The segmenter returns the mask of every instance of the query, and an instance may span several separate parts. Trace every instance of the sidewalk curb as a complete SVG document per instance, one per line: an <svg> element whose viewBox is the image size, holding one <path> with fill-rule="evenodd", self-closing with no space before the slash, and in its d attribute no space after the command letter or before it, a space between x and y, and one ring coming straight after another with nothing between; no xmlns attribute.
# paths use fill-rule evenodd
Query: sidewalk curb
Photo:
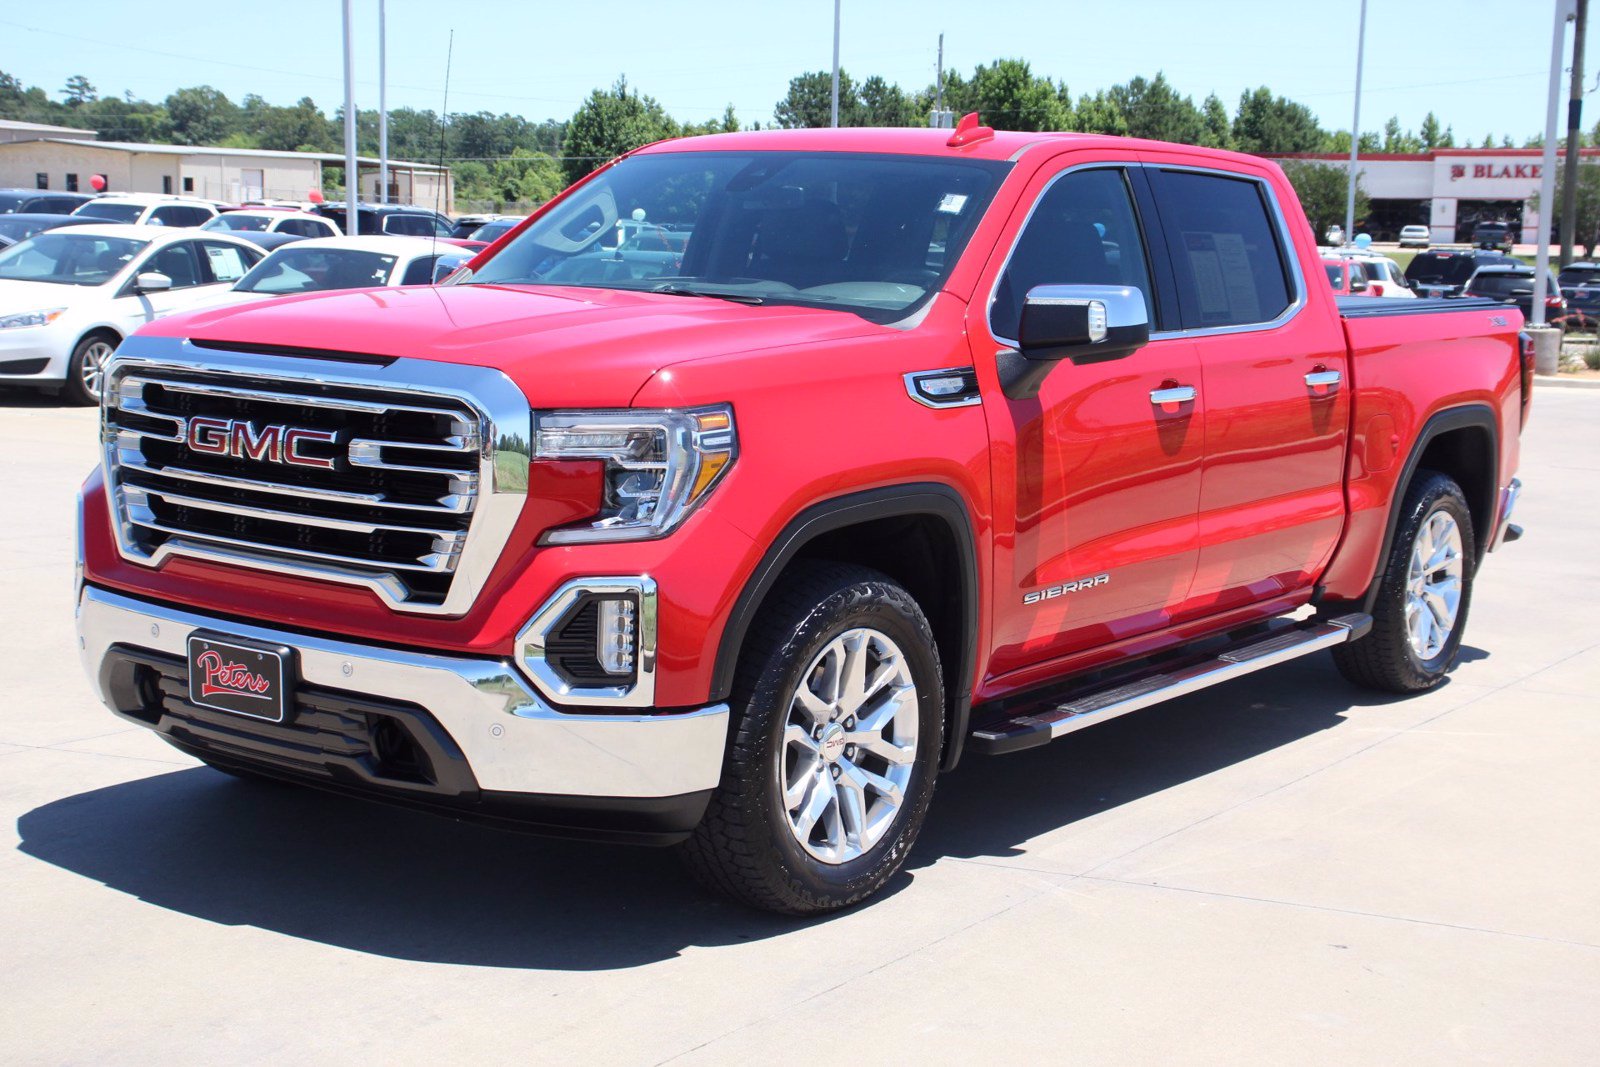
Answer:
<svg viewBox="0 0 1600 1067"><path fill-rule="evenodd" d="M1573 378L1560 376L1536 375L1534 379L1535 385L1574 389L1600 389L1600 378L1587 379Z"/></svg>

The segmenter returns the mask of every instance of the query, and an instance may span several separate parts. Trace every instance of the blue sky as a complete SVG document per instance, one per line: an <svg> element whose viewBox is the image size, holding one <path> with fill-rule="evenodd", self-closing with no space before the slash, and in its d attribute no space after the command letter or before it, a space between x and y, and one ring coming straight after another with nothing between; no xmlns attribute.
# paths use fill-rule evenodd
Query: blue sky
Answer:
<svg viewBox="0 0 1600 1067"><path fill-rule="evenodd" d="M832 0L493 2L489 0L389 0L389 104L438 109L443 101L447 33L456 31L449 110L522 113L532 119L570 116L587 92L623 76L683 120L703 120L733 103L742 122L768 122L792 75L831 63ZM877 73L910 89L932 82L937 34L945 32L947 66L964 70L997 57L1026 58L1037 72L1066 81L1075 95L1159 71L1197 102L1213 90L1233 109L1242 90L1261 84L1310 106L1327 128L1349 128L1359 0L988 0L844 0L842 65L858 78ZM210 83L237 100L250 91L281 104L309 95L330 113L342 96L339 0L278 0L267 7L221 3L171 5L81 0L70 5L9 4L0 9L0 70L56 91L71 74L84 73L102 91L159 99L177 87ZM1467 141L1509 133L1517 140L1542 131L1552 11L1550 0L1372 0L1369 6L1363 128L1376 128L1392 113L1414 130L1430 109ZM375 107L377 0L356 0L358 106ZM1596 12L1587 45L1590 71L1600 62ZM1600 119L1600 93L1586 97L1585 127Z"/></svg>

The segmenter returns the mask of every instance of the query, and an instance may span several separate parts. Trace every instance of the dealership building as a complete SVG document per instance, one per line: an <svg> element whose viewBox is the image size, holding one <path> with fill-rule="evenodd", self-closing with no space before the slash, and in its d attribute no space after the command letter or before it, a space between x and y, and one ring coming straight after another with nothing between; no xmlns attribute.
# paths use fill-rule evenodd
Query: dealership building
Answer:
<svg viewBox="0 0 1600 1067"><path fill-rule="evenodd" d="M1480 222L1508 222L1531 243L1539 225L1538 213L1530 203L1541 188L1542 150L1448 148L1413 154L1372 154L1359 157L1357 167L1361 188L1370 200L1367 216L1358 227L1378 240L1395 240L1402 225L1427 224L1433 243L1469 242L1474 225ZM1280 154L1273 158L1311 160L1346 169L1350 161L1347 154ZM1584 163L1600 162L1600 149L1586 148L1579 151ZM1558 163L1565 153L1557 151Z"/></svg>

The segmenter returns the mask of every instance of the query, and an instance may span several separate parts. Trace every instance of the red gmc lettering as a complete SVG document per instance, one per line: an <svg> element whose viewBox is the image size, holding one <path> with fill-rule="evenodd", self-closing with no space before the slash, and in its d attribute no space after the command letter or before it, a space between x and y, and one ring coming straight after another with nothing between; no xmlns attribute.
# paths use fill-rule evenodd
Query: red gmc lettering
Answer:
<svg viewBox="0 0 1600 1067"><path fill-rule="evenodd" d="M298 450L303 442L322 443L333 443L336 438L336 433L298 428L293 428L286 431L283 436L283 453L280 461L295 465L308 466L323 469L334 469L335 463L333 459L305 455Z"/></svg>
<svg viewBox="0 0 1600 1067"><path fill-rule="evenodd" d="M257 434L250 423L236 421L232 425L229 443L229 453L235 457L282 462L283 456L281 441L282 427L274 425L266 426Z"/></svg>
<svg viewBox="0 0 1600 1067"><path fill-rule="evenodd" d="M184 440L190 450L201 453L332 470L336 464L332 457L320 457L302 452L302 446L308 444L334 444L338 438L336 432L289 427L277 423L258 429L247 421L197 417L189 420Z"/></svg>
<svg viewBox="0 0 1600 1067"><path fill-rule="evenodd" d="M226 420L198 417L189 420L187 431L186 444L193 451L210 454L225 455L229 452L229 430L232 420Z"/></svg>

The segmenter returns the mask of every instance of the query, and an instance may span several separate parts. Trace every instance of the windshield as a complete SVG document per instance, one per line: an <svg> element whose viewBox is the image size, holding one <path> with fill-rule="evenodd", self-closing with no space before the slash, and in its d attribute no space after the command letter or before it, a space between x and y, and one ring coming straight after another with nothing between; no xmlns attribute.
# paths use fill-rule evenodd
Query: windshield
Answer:
<svg viewBox="0 0 1600 1067"><path fill-rule="evenodd" d="M1561 271L1559 278L1560 284L1564 286L1575 286L1600 284L1600 267L1577 267L1573 266Z"/></svg>
<svg viewBox="0 0 1600 1067"><path fill-rule="evenodd" d="M18 243L0 254L0 279L89 286L103 285L118 274L148 242L139 240L65 233L50 231Z"/></svg>
<svg viewBox="0 0 1600 1067"><path fill-rule="evenodd" d="M1009 164L915 156L780 152L681 152L628 158L568 195L480 269L466 284L540 284L725 296L752 303L776 303L845 309L877 321L892 321L932 294L945 279Z"/></svg>
<svg viewBox="0 0 1600 1067"><path fill-rule="evenodd" d="M72 213L79 216L98 218L121 223L135 223L145 209L135 204L122 204L88 201Z"/></svg>
<svg viewBox="0 0 1600 1067"><path fill-rule="evenodd" d="M277 295L385 286L398 257L380 253L332 248L305 248L285 247L271 254L236 283L234 291Z"/></svg>
<svg viewBox="0 0 1600 1067"><path fill-rule="evenodd" d="M508 232L521 222L521 218L508 220L495 220L487 223L476 229L472 235L472 239L488 242L493 242Z"/></svg>
<svg viewBox="0 0 1600 1067"><path fill-rule="evenodd" d="M1531 293L1534 286L1534 277L1530 274L1495 273L1482 275L1473 280L1470 287L1473 294L1496 297L1510 297L1516 290L1521 290L1525 293Z"/></svg>
<svg viewBox="0 0 1600 1067"><path fill-rule="evenodd" d="M14 241L20 240L44 229L50 224L24 218L0 218L0 237L4 237Z"/></svg>
<svg viewBox="0 0 1600 1067"><path fill-rule="evenodd" d="M217 231L250 232L263 232L267 230L272 220L272 216L242 212L226 212L206 222L201 228L206 230Z"/></svg>
<svg viewBox="0 0 1600 1067"><path fill-rule="evenodd" d="M25 201L33 198L33 194L0 193L0 213L16 213Z"/></svg>
<svg viewBox="0 0 1600 1067"><path fill-rule="evenodd" d="M1468 256L1443 256L1419 255L1413 259L1406 272L1407 280L1412 283L1437 284L1459 284L1465 282L1471 275L1474 269L1474 261Z"/></svg>
<svg viewBox="0 0 1600 1067"><path fill-rule="evenodd" d="M1343 286L1343 266L1339 264L1324 264L1325 269L1330 283L1335 289L1341 289Z"/></svg>

